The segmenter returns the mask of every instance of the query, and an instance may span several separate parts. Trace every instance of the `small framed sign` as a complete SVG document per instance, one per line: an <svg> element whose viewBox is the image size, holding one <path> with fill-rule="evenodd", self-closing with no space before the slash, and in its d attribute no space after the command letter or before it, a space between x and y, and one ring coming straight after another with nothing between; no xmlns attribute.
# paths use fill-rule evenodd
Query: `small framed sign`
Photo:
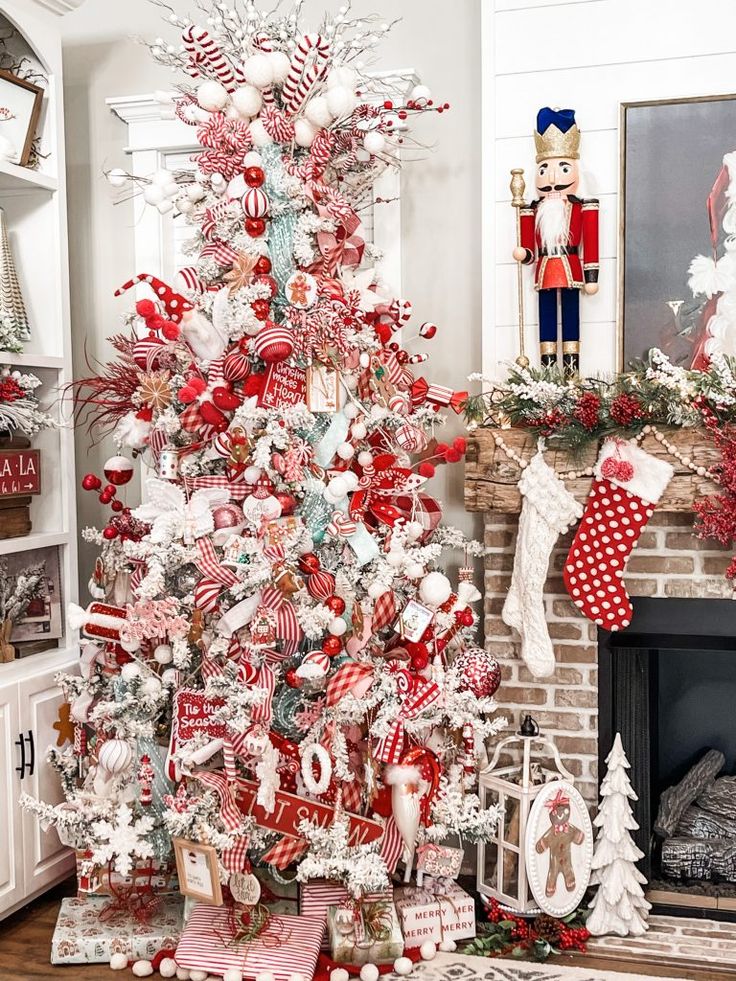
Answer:
<svg viewBox="0 0 736 981"><path fill-rule="evenodd" d="M180 889L181 893L213 906L220 906L224 903L218 871L217 854L213 846L193 842L175 837L173 841Z"/></svg>
<svg viewBox="0 0 736 981"><path fill-rule="evenodd" d="M434 611L426 607L415 600L409 600L400 615L397 627L402 638L414 643L419 642L434 618Z"/></svg>
<svg viewBox="0 0 736 981"><path fill-rule="evenodd" d="M41 111L44 89L5 70L0 70L0 155L11 162L23 166L28 165Z"/></svg>

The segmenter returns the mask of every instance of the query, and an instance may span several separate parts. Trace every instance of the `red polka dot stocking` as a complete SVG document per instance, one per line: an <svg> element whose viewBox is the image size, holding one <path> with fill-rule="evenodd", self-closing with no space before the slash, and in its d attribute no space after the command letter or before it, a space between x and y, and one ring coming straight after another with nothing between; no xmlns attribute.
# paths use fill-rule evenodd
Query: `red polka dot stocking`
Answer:
<svg viewBox="0 0 736 981"><path fill-rule="evenodd" d="M664 461L650 455L634 443L611 439L604 443L595 470L595 477L581 522L564 566L563 575L568 593L587 618L610 632L626 628L631 621L632 609L623 578L629 556L653 512L673 473L672 467Z"/></svg>

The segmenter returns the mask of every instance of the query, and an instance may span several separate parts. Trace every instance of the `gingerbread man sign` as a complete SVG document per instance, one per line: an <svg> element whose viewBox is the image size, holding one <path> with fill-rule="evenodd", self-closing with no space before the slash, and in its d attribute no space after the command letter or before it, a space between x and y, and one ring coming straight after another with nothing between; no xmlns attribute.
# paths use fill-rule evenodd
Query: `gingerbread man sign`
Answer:
<svg viewBox="0 0 736 981"><path fill-rule="evenodd" d="M561 788L554 797L546 802L546 806L549 810L550 827L537 841L536 850L539 855L549 850L550 859L545 891L548 897L554 896L558 886L558 879L562 875L566 891L570 892L575 889L576 881L571 852L573 844L580 845L584 840L583 831L570 822L570 801Z"/></svg>

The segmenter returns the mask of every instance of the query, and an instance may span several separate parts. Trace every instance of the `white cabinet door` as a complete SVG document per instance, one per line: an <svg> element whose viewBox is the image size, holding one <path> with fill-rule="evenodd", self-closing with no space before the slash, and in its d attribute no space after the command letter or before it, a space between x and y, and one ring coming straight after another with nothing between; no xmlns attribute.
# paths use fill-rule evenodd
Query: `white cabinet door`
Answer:
<svg viewBox="0 0 736 981"><path fill-rule="evenodd" d="M54 679L59 670L72 671L76 660L22 681L18 685L20 728L25 739L27 767L21 785L23 791L47 803L56 804L64 799L57 774L46 762L48 747L57 745L59 733L52 725L58 720L59 708L63 701L62 693ZM30 895L58 881L74 869L74 853L61 844L55 830L43 831L36 817L27 813L23 813L23 861L25 876L25 894Z"/></svg>
<svg viewBox="0 0 736 981"><path fill-rule="evenodd" d="M22 900L25 894L22 837L23 833L22 819L18 802L21 785L16 767L20 767L21 751L19 743L20 731L18 708L18 684L12 683L0 688L0 826L4 830L0 836L0 914Z"/></svg>

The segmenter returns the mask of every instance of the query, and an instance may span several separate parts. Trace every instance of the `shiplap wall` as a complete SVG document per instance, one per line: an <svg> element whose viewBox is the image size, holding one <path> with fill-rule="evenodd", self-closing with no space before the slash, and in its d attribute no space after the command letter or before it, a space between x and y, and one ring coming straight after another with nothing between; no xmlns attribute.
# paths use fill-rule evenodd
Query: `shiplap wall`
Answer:
<svg viewBox="0 0 736 981"><path fill-rule="evenodd" d="M582 135L583 193L601 198L601 252L600 291L595 297L581 297L582 371L587 374L613 371L617 366L616 326L618 281L619 118L621 102L736 93L736 0L483 0L483 165L484 371L498 377L518 353L516 267L510 256L515 242L515 216L510 205L509 168L524 166L528 199L534 195L534 148L531 134L539 107L546 105L575 108ZM530 271L525 269L526 351L537 359L537 308ZM688 155L698 153L683 133L682 158L662 161L663 169L686 167Z"/></svg>

